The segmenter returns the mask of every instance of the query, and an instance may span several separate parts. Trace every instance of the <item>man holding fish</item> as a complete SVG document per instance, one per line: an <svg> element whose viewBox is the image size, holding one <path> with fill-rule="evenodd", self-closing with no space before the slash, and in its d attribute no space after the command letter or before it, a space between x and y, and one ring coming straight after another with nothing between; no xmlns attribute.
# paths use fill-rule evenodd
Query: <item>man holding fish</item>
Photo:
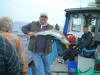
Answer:
<svg viewBox="0 0 100 75"><path fill-rule="evenodd" d="M41 75L41 67L40 69L41 65L41 59L43 61L45 69L45 74L47 75L51 75L50 66L48 58L48 54L51 53L52 49L52 47L53 37L48 35L48 36L41 35L35 36L35 33L38 32L44 31L49 29L49 30L53 29L53 27L47 23L48 17L49 16L45 13L41 13L40 16L40 20L36 22L33 22L27 25L22 27L22 29L23 33L29 35L30 36L30 40L28 50L31 51L32 55L32 58L35 65L35 75Z"/></svg>

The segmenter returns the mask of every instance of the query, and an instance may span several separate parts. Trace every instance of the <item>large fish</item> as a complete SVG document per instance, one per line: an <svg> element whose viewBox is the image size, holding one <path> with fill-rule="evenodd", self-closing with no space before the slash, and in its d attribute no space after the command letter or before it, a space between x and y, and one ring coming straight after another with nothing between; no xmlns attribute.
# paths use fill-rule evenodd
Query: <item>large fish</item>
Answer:
<svg viewBox="0 0 100 75"><path fill-rule="evenodd" d="M37 32L36 31L35 36L42 35L46 36L49 35L55 37L55 38L60 40L63 44L69 44L69 42L66 38L60 31L53 29L51 30L47 30L39 32Z"/></svg>

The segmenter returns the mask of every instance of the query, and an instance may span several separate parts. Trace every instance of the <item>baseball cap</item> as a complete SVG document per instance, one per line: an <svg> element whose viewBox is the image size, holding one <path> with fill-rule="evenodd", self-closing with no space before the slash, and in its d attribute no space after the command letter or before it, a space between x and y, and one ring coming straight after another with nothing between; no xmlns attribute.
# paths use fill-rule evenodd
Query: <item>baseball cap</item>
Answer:
<svg viewBox="0 0 100 75"><path fill-rule="evenodd" d="M44 12L40 14L40 17L48 17L47 13Z"/></svg>

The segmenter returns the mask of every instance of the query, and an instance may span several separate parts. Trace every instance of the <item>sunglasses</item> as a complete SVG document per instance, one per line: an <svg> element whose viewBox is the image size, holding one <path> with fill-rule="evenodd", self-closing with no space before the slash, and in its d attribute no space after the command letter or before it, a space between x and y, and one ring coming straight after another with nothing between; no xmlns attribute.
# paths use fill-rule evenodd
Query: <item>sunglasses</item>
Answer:
<svg viewBox="0 0 100 75"><path fill-rule="evenodd" d="M41 16L41 18L47 18L47 16Z"/></svg>

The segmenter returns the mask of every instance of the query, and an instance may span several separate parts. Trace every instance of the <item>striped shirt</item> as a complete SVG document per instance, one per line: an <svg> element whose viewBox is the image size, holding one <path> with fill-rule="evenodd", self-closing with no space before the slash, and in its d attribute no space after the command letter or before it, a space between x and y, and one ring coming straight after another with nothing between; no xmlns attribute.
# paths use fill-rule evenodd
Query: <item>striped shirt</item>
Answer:
<svg viewBox="0 0 100 75"><path fill-rule="evenodd" d="M27 73L28 71L28 65L26 57L26 51L24 50L24 46L22 42L20 37L16 36L16 35L5 32L0 32L0 36L1 35L7 38L10 43L17 52L18 55L21 63L21 72L23 73Z"/></svg>
<svg viewBox="0 0 100 75"><path fill-rule="evenodd" d="M15 51L11 45L8 41L8 40L3 37L0 36L0 75L18 75L20 72L20 63L18 62L20 62L18 57Z"/></svg>

